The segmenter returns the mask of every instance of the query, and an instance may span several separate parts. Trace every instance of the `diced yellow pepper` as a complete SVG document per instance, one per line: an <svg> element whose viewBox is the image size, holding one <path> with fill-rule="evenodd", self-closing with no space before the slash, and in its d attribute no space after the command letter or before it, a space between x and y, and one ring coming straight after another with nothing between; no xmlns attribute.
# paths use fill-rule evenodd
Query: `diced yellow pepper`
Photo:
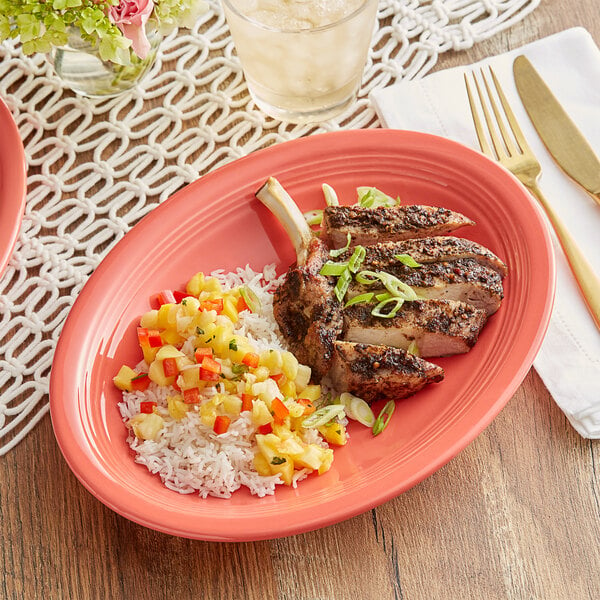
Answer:
<svg viewBox="0 0 600 600"><path fill-rule="evenodd" d="M132 387L131 380L138 375L135 371L128 366L123 365L120 369L116 376L113 378L113 382L116 387L121 390L131 392L133 388Z"/></svg>

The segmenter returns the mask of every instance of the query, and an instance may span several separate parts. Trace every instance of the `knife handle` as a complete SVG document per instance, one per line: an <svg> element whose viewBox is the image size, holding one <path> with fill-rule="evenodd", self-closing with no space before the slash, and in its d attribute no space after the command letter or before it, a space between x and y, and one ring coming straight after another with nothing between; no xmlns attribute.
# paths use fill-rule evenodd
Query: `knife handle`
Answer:
<svg viewBox="0 0 600 600"><path fill-rule="evenodd" d="M600 331L600 280L594 272L590 264L585 257L564 224L544 196L536 182L527 186L538 199L542 205L552 225L582 293L590 313L596 325Z"/></svg>

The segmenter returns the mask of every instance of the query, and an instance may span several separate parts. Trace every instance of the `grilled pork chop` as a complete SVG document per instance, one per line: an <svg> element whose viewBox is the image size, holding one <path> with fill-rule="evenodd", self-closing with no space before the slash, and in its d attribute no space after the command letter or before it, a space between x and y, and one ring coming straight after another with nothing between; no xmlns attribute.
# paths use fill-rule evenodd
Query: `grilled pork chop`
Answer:
<svg viewBox="0 0 600 600"><path fill-rule="evenodd" d="M386 241L398 241L413 238L422 238L451 232L461 227L474 224L474 222L463 215L445 208L417 205L369 208L358 206L329 206L324 209L323 222L325 232L330 244L334 248L344 247L347 242L347 234L351 233L351 245L366 245Z"/></svg>
<svg viewBox="0 0 600 600"><path fill-rule="evenodd" d="M329 370L333 354L333 343L341 334L343 325L342 306L335 296L333 291L335 282L332 278L320 275L319 272L328 254L328 250L320 239L314 238L309 245L305 264L290 268L283 283L275 291L273 302L274 315L284 338L299 361L311 367L313 380L320 380Z"/></svg>
<svg viewBox="0 0 600 600"><path fill-rule="evenodd" d="M345 341L335 341L334 346L334 357L330 374L331 380L336 388L346 390L362 398L369 403L381 398L397 399L404 398L414 394L430 383L441 381L445 375L442 368L402 350L386 346L362 344Z"/></svg>
<svg viewBox="0 0 600 600"><path fill-rule="evenodd" d="M503 277L507 275L507 267L504 262L488 249L477 243L467 239L450 236L435 236L424 238L407 240L396 242L383 242L365 246L366 255L365 261L370 265L369 269L387 271L388 265L398 263L397 255L408 255L421 264L456 260L463 258L471 258L483 265L496 271ZM352 250L348 250L338 260L346 260L350 257Z"/></svg>
<svg viewBox="0 0 600 600"><path fill-rule="evenodd" d="M412 287L420 298L432 298L458 300L474 306L485 311L488 316L497 311L503 298L502 277L495 271L482 265L473 259L468 258L436 263L426 263L418 268L412 268L398 262L386 266L385 271L395 276L403 282ZM375 284L366 287L353 280L349 290L349 297L368 292L379 291L383 289L381 285ZM366 260L362 263L362 270L380 271L376 263L371 263Z"/></svg>
<svg viewBox="0 0 600 600"><path fill-rule="evenodd" d="M485 312L465 303L451 300L430 299L405 302L396 315L391 318L381 318L371 315L372 305L358 304L350 306L343 311L344 328L342 339L365 344L386 345L407 350L412 342L416 343L420 356L425 357L445 356L468 352L476 342L481 331L487 320L487 316Z"/></svg>

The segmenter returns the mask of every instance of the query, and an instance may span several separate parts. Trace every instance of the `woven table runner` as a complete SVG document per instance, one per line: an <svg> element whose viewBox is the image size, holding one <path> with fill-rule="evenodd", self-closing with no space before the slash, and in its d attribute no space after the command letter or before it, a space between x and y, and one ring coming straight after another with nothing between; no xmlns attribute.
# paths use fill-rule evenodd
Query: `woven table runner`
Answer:
<svg viewBox="0 0 600 600"><path fill-rule="evenodd" d="M441 52L466 49L523 19L541 0L380 0L377 26L358 101L345 114L318 127L285 124L265 116L250 98L220 5L211 0L210 9L192 29L173 32L161 45L151 74L133 90L115 99L93 100L77 97L59 79L43 55L23 56L17 44L0 44L0 94L13 114L23 140L28 168L26 210L13 255L0 281L0 456L24 438L48 410L49 379L54 350L69 309L99 262L136 222L177 190L208 172L260 148L310 134L339 129L375 128L380 125L368 98L369 91L401 80L421 78L435 65Z"/></svg>

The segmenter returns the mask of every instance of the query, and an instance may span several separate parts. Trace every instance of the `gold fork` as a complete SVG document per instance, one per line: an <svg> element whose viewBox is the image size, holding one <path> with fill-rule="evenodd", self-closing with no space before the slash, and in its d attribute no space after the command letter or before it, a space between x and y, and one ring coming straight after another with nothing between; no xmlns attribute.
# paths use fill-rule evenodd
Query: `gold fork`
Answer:
<svg viewBox="0 0 600 600"><path fill-rule="evenodd" d="M541 166L529 146L511 109L493 70L489 68L490 75L505 116L503 117L484 70L480 69L480 77L483 82L485 91L482 90L475 73L471 74L473 79L492 146L488 142L471 87L466 72L464 77L472 115L477 135L482 152L501 163L519 179L541 203L552 225L562 247L594 321L600 330L600 281L563 223L544 196L538 184L538 179L541 173ZM505 122L508 122L512 136L510 134ZM488 102L492 109L493 117L488 108Z"/></svg>

